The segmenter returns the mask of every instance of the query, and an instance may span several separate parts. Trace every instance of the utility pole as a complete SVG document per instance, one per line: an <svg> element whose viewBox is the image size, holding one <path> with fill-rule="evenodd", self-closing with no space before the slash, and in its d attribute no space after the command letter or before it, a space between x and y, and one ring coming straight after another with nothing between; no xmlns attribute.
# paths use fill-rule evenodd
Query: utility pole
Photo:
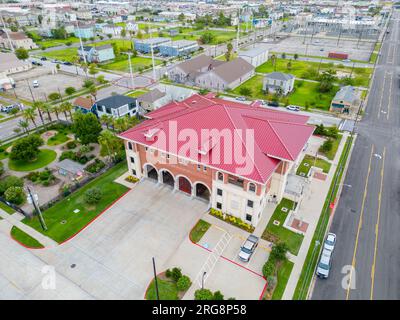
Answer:
<svg viewBox="0 0 400 320"><path fill-rule="evenodd" d="M156 81L155 67L154 54L153 44L154 43L150 42L151 55L152 59L152 74L154 82ZM152 40L152 35L150 31L150 38L148 39Z"/></svg>
<svg viewBox="0 0 400 320"><path fill-rule="evenodd" d="M28 86L32 99L32 100L35 104L35 99L33 93L29 84L29 82L30 81L26 80Z"/></svg>
<svg viewBox="0 0 400 320"><path fill-rule="evenodd" d="M158 287L157 276L155 262L154 256L152 259L153 267L154 279L155 283L156 293L157 300L160 300Z"/></svg>
<svg viewBox="0 0 400 320"><path fill-rule="evenodd" d="M42 229L46 231L47 229L47 227L44 219L41 212L39 205L36 201L36 199L37 195L34 196L31 191L29 187L27 187L28 195L29 193L28 202L30 198L31 200L33 205L39 218L39 221L41 225Z"/></svg>
<svg viewBox="0 0 400 320"><path fill-rule="evenodd" d="M87 62L85 54L83 47L83 43L82 41L81 34L78 22L75 23L75 24L78 30L79 37L81 50L83 58L85 64L87 64Z"/></svg>
<svg viewBox="0 0 400 320"><path fill-rule="evenodd" d="M236 50L238 53L239 49L239 40L240 34L239 36L240 30L240 7L238 10L238 20L237 29L236 44Z"/></svg>
<svg viewBox="0 0 400 320"><path fill-rule="evenodd" d="M129 66L130 74L132 89L132 91L135 87L134 82L133 71L132 67L131 60L132 53L130 52L123 52L123 53L128 55L128 62Z"/></svg>
<svg viewBox="0 0 400 320"><path fill-rule="evenodd" d="M11 40L7 29L3 18L3 16L0 12L0 17L2 25L4 26L4 30L6 34L10 47L10 50L13 52L15 52L15 49L14 48Z"/></svg>

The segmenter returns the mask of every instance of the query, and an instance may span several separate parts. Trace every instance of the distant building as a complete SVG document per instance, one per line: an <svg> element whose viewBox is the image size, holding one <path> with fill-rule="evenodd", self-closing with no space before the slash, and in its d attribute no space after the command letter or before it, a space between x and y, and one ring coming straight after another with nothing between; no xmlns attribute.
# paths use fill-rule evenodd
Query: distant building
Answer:
<svg viewBox="0 0 400 320"><path fill-rule="evenodd" d="M0 30L0 47L8 49L11 49L11 46L15 49L19 48L23 48L27 50L35 49L39 47L33 42L33 40L26 36L25 33L21 32L12 32L8 31L9 40L5 31ZM10 44L11 41L11 45Z"/></svg>
<svg viewBox="0 0 400 320"><path fill-rule="evenodd" d="M160 45L159 46L159 52L164 56L174 57L187 55L193 52L198 50L199 47L197 41L183 40L179 40L177 41L173 41L169 43L164 43Z"/></svg>
<svg viewBox="0 0 400 320"><path fill-rule="evenodd" d="M118 36L122 34L121 33L123 29L123 27L117 25L107 24L102 26L101 31L105 34L110 34L114 36Z"/></svg>
<svg viewBox="0 0 400 320"><path fill-rule="evenodd" d="M79 37L87 39L89 39L95 36L95 26L93 25L84 25L86 26L81 26L75 27L74 32L75 37Z"/></svg>
<svg viewBox="0 0 400 320"><path fill-rule="evenodd" d="M78 50L78 54L83 61L83 56L85 56L87 62L92 63L100 63L106 61L113 60L115 57L114 51L112 45L108 44L100 46L83 46L83 51L79 46Z"/></svg>
<svg viewBox="0 0 400 320"><path fill-rule="evenodd" d="M257 47L249 50L241 51L240 50L238 55L241 59L242 58L255 67L257 67L262 64L266 62L268 59L268 48L264 47Z"/></svg>
<svg viewBox="0 0 400 320"><path fill-rule="evenodd" d="M164 92L163 92L158 89L154 89L136 98L139 106L146 111L152 111L159 108L164 105L170 102L169 96Z"/></svg>
<svg viewBox="0 0 400 320"><path fill-rule="evenodd" d="M359 90L351 86L344 86L337 92L331 103L330 111L342 113L349 113L351 109L355 109L358 108L361 102L361 95Z"/></svg>
<svg viewBox="0 0 400 320"><path fill-rule="evenodd" d="M15 84L14 80L9 75L26 71L32 68L32 64L28 61L19 60L14 53L0 53L0 91L3 91L14 88Z"/></svg>
<svg viewBox="0 0 400 320"><path fill-rule="evenodd" d="M95 102L95 111L100 118L104 114L117 118L125 116L135 116L137 112L137 99L122 95L114 95L107 98Z"/></svg>
<svg viewBox="0 0 400 320"><path fill-rule="evenodd" d="M151 46L153 49L153 51L158 51L160 45L170 43L171 39L170 38L158 37L159 38L139 39L135 39L134 42L134 46L135 50L136 50L143 53L150 53L151 51Z"/></svg>
<svg viewBox="0 0 400 320"><path fill-rule="evenodd" d="M138 32L139 31L139 27L138 24L137 24L133 22L127 22L125 27L127 31L128 31Z"/></svg>
<svg viewBox="0 0 400 320"><path fill-rule="evenodd" d="M293 75L280 72L273 72L265 75L263 81L263 90L269 92L274 93L279 91L280 90L283 95L287 95L289 93L293 90L294 86L295 77Z"/></svg>

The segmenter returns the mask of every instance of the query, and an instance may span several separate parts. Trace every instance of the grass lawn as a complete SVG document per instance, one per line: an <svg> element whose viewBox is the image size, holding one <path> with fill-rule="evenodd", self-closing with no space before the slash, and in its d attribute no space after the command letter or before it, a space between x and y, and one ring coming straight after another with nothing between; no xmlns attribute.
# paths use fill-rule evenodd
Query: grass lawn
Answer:
<svg viewBox="0 0 400 320"><path fill-rule="evenodd" d="M148 92L148 90L144 90L140 89L141 90L135 90L127 94L126 95L130 97L137 97L142 95Z"/></svg>
<svg viewBox="0 0 400 320"><path fill-rule="evenodd" d="M114 44L115 42L116 46L121 50L119 51L126 51L132 49L132 43L130 39L109 39L107 40L106 40L94 43L87 42L86 45L95 46L101 46L107 44Z"/></svg>
<svg viewBox="0 0 400 320"><path fill-rule="evenodd" d="M30 162L19 160L9 160L8 165L11 170L18 171L30 171L38 169L44 167L52 162L56 159L57 155L55 151L47 149L40 149L39 155L35 161Z"/></svg>
<svg viewBox="0 0 400 320"><path fill-rule="evenodd" d="M0 147L0 160L2 160L8 158L8 154L9 155L6 150L12 145L12 142L5 144Z"/></svg>
<svg viewBox="0 0 400 320"><path fill-rule="evenodd" d="M203 30L205 31L201 31L197 34L201 37L203 34L208 32L214 35L215 37L211 43L208 44L214 45L230 41L236 38L236 32L232 31L225 31L207 30Z"/></svg>
<svg viewBox="0 0 400 320"><path fill-rule="evenodd" d="M205 221L200 219L193 228L190 233L190 238L194 243L198 243L201 239L203 236L211 226L211 224Z"/></svg>
<svg viewBox="0 0 400 320"><path fill-rule="evenodd" d="M159 296L160 300L179 300L177 284L172 280L168 279L161 279L157 276L157 281L159 293ZM147 291L146 292L146 300L157 300L154 279L153 279L149 286Z"/></svg>
<svg viewBox="0 0 400 320"><path fill-rule="evenodd" d="M301 106L305 106L307 101L311 108L318 108L326 110L329 110L330 104L335 94L339 90L339 86L334 86L331 92L325 93L321 93L317 90L319 85L318 83L299 80L295 80L294 91L287 96L280 99L280 102L284 102L287 97L289 104ZM251 98L258 99L266 99L269 97L263 92L262 88L263 76L261 75L256 75L233 90L232 93L237 95L241 95L241 88L245 87L251 89Z"/></svg>
<svg viewBox="0 0 400 320"><path fill-rule="evenodd" d="M325 156L330 160L333 160L336 154L338 147L340 144L342 137L341 135L338 135L338 138L333 140L333 143L332 148L329 152L325 153L320 150L318 151Z"/></svg>
<svg viewBox="0 0 400 320"><path fill-rule="evenodd" d="M79 42L79 38L74 37L70 37L66 39L47 39L39 41L36 42L39 48L47 48L59 46L64 45L69 42L74 43L75 43Z"/></svg>
<svg viewBox="0 0 400 320"><path fill-rule="evenodd" d="M293 300L306 300L309 286L314 275L312 271L315 270L319 255L317 251L321 248L316 247L316 242L322 243L331 212L329 207L331 194L333 191L333 199L337 197L338 188L342 178L343 170L340 170L340 164L345 164L347 160L348 155L344 151L341 155L340 160L334 176L338 175L338 183L335 188L334 179L333 180L329 190L315 231L305 260L303 266L293 297ZM345 150L352 141L351 137L348 137L346 141Z"/></svg>
<svg viewBox="0 0 400 320"><path fill-rule="evenodd" d="M63 61L74 62L74 56L75 58L78 54L77 48L64 48L66 49L57 50L46 52L41 53L40 55L44 56L50 59L54 59Z"/></svg>
<svg viewBox="0 0 400 320"><path fill-rule="evenodd" d="M42 212L48 228L47 232L42 230L38 219L36 216L30 220L25 218L23 222L56 241L60 243L67 239L78 232L88 223L96 217L114 201L126 192L128 188L113 181L127 171L126 162L122 162L117 165L102 175L45 211ZM101 200L96 205L87 205L84 200L84 195L87 190L96 187L101 189L103 194ZM76 213L72 211L79 208L80 212Z"/></svg>
<svg viewBox="0 0 400 320"><path fill-rule="evenodd" d="M277 278L277 284L275 288L272 296L272 300L281 300L289 278L294 265L292 261L286 260L280 267L278 271Z"/></svg>
<svg viewBox="0 0 400 320"><path fill-rule="evenodd" d="M293 208L294 202L284 197L276 208L267 226L262 235L262 238L268 241L277 242L281 241L286 243L289 249L292 254L297 255L300 247L303 240L304 236L301 234L296 233L282 226L283 225L288 214L289 210ZM279 226L274 225L274 219L280 222ZM284 207L288 208L288 212L283 212L282 209Z"/></svg>
<svg viewBox="0 0 400 320"><path fill-rule="evenodd" d="M18 241L31 248L43 248L44 246L39 242L35 239L33 238L29 235L25 233L25 232L14 226L13 226L11 230L11 235L13 238L18 240Z"/></svg>
<svg viewBox="0 0 400 320"><path fill-rule="evenodd" d="M316 158L310 155L305 155L302 161L297 170L296 174L298 175L305 176L307 177L312 166L314 166L322 169L324 173L328 173L331 166L329 162L325 160L320 158Z"/></svg>
<svg viewBox="0 0 400 320"><path fill-rule="evenodd" d="M117 61L99 65L99 67L107 70L111 70L127 72L129 71L129 63L128 59L124 59L124 60ZM151 58L139 57L132 57L131 60L132 68L134 72L142 70L151 66L152 62ZM161 61L155 59L155 64L157 65L161 64Z"/></svg>
<svg viewBox="0 0 400 320"><path fill-rule="evenodd" d="M0 209L4 210L6 213L11 214L15 213L15 210L12 208L8 206L4 203L0 201Z"/></svg>
<svg viewBox="0 0 400 320"><path fill-rule="evenodd" d="M352 67L330 63L323 63L288 59L276 58L276 71L293 74L295 77L304 79L318 81L318 68L320 73L329 69L332 69L341 74L349 76L351 75L354 79L354 85L367 87L369 83L369 78L373 71L373 68L354 68L352 73ZM256 72L265 73L269 73L274 71L274 67L271 58L268 61L256 68ZM290 60L291 66L289 70L287 66Z"/></svg>
<svg viewBox="0 0 400 320"><path fill-rule="evenodd" d="M67 133L63 132L56 132L58 133L47 140L47 145L52 146L61 144L66 142L69 140L70 140L67 135Z"/></svg>

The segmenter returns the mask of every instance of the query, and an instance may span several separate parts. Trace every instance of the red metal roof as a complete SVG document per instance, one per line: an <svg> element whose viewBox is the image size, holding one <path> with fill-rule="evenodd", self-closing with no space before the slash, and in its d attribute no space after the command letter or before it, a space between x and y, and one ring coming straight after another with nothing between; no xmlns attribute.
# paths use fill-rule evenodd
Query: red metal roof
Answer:
<svg viewBox="0 0 400 320"><path fill-rule="evenodd" d="M203 96L196 94L183 101L171 103L146 115L147 120L120 135L120 137L179 156L252 180L265 184L269 179L281 160L295 161L314 130L314 127L306 124L308 117L297 114L262 108L256 105L252 106L241 103L216 98L211 95ZM196 139L192 139L186 136L187 132L195 133ZM218 134L225 133L232 139L222 139ZM203 134L205 129L209 129L208 135Z"/></svg>

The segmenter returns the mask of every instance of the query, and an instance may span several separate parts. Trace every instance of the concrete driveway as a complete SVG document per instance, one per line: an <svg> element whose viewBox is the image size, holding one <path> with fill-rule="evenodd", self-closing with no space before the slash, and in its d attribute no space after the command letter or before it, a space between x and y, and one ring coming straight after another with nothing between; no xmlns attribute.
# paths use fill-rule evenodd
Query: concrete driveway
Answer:
<svg viewBox="0 0 400 320"><path fill-rule="evenodd" d="M36 250L31 252L47 264L54 266L57 273L79 287L92 298L99 299L143 299L145 291L152 277L152 256L156 258L158 272L164 271L163 266L187 237L191 228L207 209L207 204L179 192L175 193L168 186L158 186L150 181L142 181L78 235L66 243L54 249ZM75 297L72 290L70 299Z"/></svg>

